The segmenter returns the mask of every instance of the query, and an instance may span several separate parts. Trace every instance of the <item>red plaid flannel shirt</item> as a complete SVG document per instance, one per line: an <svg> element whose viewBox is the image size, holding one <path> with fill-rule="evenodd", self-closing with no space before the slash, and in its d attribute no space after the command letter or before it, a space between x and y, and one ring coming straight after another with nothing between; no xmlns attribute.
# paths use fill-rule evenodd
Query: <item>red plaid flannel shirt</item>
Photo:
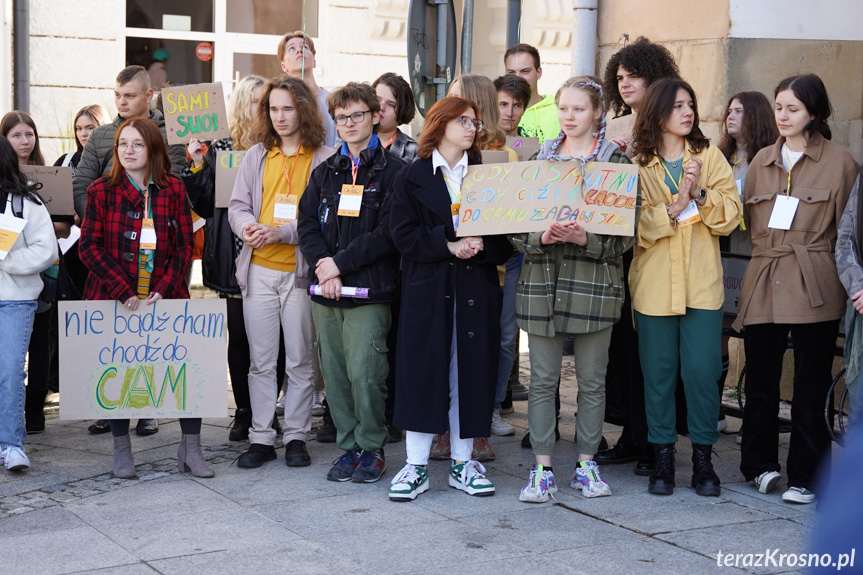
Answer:
<svg viewBox="0 0 863 575"><path fill-rule="evenodd" d="M118 187L110 187L104 177L93 182L88 189L85 217L82 224L79 251L80 259L90 270L85 287L84 300L112 300L124 301L136 295L136 285L138 274L139 241L145 207L143 195L126 179ZM191 261L193 242L192 222L185 188L181 179L170 174L168 187L156 190L150 197L150 201L157 239L154 266L150 287L151 292L157 292L167 299L189 298L185 276Z"/></svg>

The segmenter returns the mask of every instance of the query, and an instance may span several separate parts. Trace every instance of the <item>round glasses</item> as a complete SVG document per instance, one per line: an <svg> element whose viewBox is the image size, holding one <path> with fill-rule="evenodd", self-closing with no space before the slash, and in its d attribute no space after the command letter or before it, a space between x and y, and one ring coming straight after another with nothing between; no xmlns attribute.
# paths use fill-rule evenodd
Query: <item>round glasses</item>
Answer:
<svg viewBox="0 0 863 575"><path fill-rule="evenodd" d="M335 116L334 120L337 126L343 126L347 124L349 118L354 124L358 124L362 122L364 118L365 114L371 113L370 109L365 111L358 112L348 115L343 115Z"/></svg>
<svg viewBox="0 0 863 575"><path fill-rule="evenodd" d="M477 120L468 116L461 116L456 119L460 120L461 124L465 129L469 130L473 127L477 132L482 131L484 125L481 120Z"/></svg>

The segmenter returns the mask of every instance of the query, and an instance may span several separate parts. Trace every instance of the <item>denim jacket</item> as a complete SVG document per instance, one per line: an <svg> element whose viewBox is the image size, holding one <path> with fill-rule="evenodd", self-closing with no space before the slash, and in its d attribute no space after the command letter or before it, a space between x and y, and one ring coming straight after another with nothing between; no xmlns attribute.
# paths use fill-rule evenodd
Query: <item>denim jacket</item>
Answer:
<svg viewBox="0 0 863 575"><path fill-rule="evenodd" d="M344 298L337 301L314 296L313 301L329 306L348 307L370 303L390 302L397 296L399 287L399 257L392 241L389 225L389 214L395 176L404 165L402 161L378 145L370 165L360 165L355 183L363 186L362 206L358 217L337 216L342 185L352 183L351 169L340 170L335 166L338 153L313 170L307 187L299 202L298 229L300 248L309 266L309 284L319 284L315 271L317 262L323 258L332 257L341 274L342 284L347 287L369 288L368 299Z"/></svg>

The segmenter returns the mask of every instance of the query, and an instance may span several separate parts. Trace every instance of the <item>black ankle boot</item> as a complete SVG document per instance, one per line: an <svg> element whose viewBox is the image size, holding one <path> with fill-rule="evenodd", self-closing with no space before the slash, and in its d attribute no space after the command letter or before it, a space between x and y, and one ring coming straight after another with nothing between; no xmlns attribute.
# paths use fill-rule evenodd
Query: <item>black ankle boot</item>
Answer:
<svg viewBox="0 0 863 575"><path fill-rule="evenodd" d="M235 412L234 420L229 432L229 441L242 441L248 439L248 431L251 426L252 414L250 408L237 408Z"/></svg>
<svg viewBox="0 0 863 575"><path fill-rule="evenodd" d="M654 444L655 460L655 470L649 479L648 491L652 494L663 495L669 495L673 494L675 483L675 449L674 444Z"/></svg>
<svg viewBox="0 0 863 575"><path fill-rule="evenodd" d="M719 496L721 491L720 480L713 468L711 459L712 445L701 445L693 443L692 446L693 451L692 454L693 472L691 485L695 490L697 495L715 497Z"/></svg>

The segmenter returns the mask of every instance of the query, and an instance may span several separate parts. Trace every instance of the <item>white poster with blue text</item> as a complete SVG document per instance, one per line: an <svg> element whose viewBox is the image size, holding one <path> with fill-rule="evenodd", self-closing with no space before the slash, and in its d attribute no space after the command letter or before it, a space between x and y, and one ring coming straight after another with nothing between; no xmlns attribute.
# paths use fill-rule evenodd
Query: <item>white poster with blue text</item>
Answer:
<svg viewBox="0 0 863 575"><path fill-rule="evenodd" d="M125 419L148 418L227 417L227 330L226 305L223 299L159 300L152 306L142 301L134 312L115 301L87 301L59 302L58 317L61 401L60 419Z"/></svg>

